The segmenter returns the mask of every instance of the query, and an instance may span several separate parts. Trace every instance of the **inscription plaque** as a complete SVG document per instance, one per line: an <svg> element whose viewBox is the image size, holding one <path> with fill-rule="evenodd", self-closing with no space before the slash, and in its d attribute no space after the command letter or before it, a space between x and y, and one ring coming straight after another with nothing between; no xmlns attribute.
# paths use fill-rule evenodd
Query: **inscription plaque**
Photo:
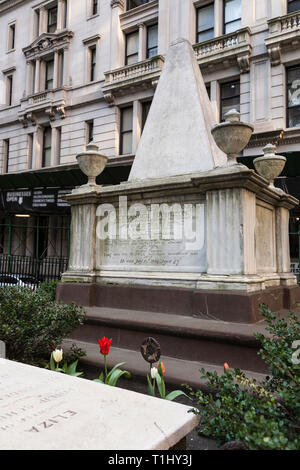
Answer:
<svg viewBox="0 0 300 470"><path fill-rule="evenodd" d="M197 425L197 417L188 412L189 407L179 404L105 385L81 378L72 377L59 373L6 360L0 358L0 450L36 450L40 449L59 450L91 449L92 450L167 449L173 446Z"/></svg>

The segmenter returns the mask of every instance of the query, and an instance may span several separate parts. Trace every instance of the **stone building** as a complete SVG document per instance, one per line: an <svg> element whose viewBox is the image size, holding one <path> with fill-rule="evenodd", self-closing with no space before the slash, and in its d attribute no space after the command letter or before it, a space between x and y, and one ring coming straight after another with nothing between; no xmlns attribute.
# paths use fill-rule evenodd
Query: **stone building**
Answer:
<svg viewBox="0 0 300 470"><path fill-rule="evenodd" d="M271 142L278 146L277 152L288 157L284 175L277 183L294 196L299 196L300 168L300 0L28 0L0 0L0 30L2 34L0 53L0 184L1 193L0 253L35 258L68 258L69 209L58 196L84 181L74 158L92 139L109 158L109 163L99 182L113 184L127 179L169 44L179 37L187 38L192 44L207 87L216 121L220 121L229 109L236 108L241 112L241 120L255 124L254 134L241 159L252 168L253 157L262 154L262 147ZM297 270L299 254L299 221L297 210L291 218L291 255Z"/></svg>

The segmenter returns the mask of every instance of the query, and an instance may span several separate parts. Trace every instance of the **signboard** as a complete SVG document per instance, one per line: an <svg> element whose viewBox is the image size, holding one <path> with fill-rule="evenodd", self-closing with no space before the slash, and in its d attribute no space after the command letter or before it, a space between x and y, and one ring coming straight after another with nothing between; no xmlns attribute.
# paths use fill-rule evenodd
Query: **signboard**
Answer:
<svg viewBox="0 0 300 470"><path fill-rule="evenodd" d="M47 214L68 213L70 212L70 207L68 203L60 198L64 196L63 195L71 192L71 189L66 189L53 188L49 189L19 190L12 191L14 190L1 191L0 207L0 211L6 213L30 213L43 213Z"/></svg>

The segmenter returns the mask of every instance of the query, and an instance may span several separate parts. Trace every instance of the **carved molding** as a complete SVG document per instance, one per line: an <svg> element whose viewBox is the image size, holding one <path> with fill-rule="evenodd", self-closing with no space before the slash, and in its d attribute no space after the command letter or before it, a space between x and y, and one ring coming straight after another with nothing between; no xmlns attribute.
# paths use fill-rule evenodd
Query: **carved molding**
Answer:
<svg viewBox="0 0 300 470"><path fill-rule="evenodd" d="M280 45L276 45L272 46L268 46L268 52L272 66L280 65L281 63L281 50Z"/></svg>
<svg viewBox="0 0 300 470"><path fill-rule="evenodd" d="M55 116L55 111L53 107L50 107L45 110L45 115L46 113L49 117L50 121L55 121L56 117Z"/></svg>
<svg viewBox="0 0 300 470"><path fill-rule="evenodd" d="M63 105L56 106L56 111L60 116L61 119L64 119L66 116L65 110L65 106L62 104Z"/></svg>
<svg viewBox="0 0 300 470"><path fill-rule="evenodd" d="M111 91L108 91L103 93L105 101L107 102L109 106L113 106L115 102L114 96L113 95Z"/></svg>
<svg viewBox="0 0 300 470"><path fill-rule="evenodd" d="M237 57L238 66L239 66L241 75L242 74L245 73L248 73L250 69L250 55L248 52L247 54L240 56Z"/></svg>
<svg viewBox="0 0 300 470"><path fill-rule="evenodd" d="M56 33L44 33L40 36L32 43L28 46L23 49L26 59L34 59L40 57L44 53L54 51L63 48L67 48L74 34L72 31L63 30L63 31Z"/></svg>
<svg viewBox="0 0 300 470"><path fill-rule="evenodd" d="M120 8L124 9L125 7L125 0L111 0L111 8L119 7Z"/></svg>

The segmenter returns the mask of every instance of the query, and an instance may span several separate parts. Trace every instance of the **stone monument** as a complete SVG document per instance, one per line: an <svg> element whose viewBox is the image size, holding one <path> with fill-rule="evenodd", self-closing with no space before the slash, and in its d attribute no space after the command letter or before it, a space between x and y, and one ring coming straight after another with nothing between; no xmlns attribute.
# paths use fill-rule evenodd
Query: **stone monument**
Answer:
<svg viewBox="0 0 300 470"><path fill-rule="evenodd" d="M269 186L269 181L236 161L236 155L247 145L253 130L251 124L240 122L239 114L235 111L228 113L226 122L217 125L213 121L210 102L190 43L180 38L170 46L162 73L128 181L117 186L77 189L65 197L72 209L70 267L64 274L58 292L59 298L66 300L73 299L89 305L95 303L95 290L106 285L123 286L146 286L150 288L187 289L201 297L201 293L209 291L211 297L223 291L227 307L240 308L240 321L253 321L257 316L251 294L258 295L262 302L269 288L277 289L278 308L291 308L299 295L296 278L290 271L288 231L289 211L299 202L294 198ZM234 305L238 293L243 294L240 306ZM222 304L216 318L224 318Z"/></svg>

